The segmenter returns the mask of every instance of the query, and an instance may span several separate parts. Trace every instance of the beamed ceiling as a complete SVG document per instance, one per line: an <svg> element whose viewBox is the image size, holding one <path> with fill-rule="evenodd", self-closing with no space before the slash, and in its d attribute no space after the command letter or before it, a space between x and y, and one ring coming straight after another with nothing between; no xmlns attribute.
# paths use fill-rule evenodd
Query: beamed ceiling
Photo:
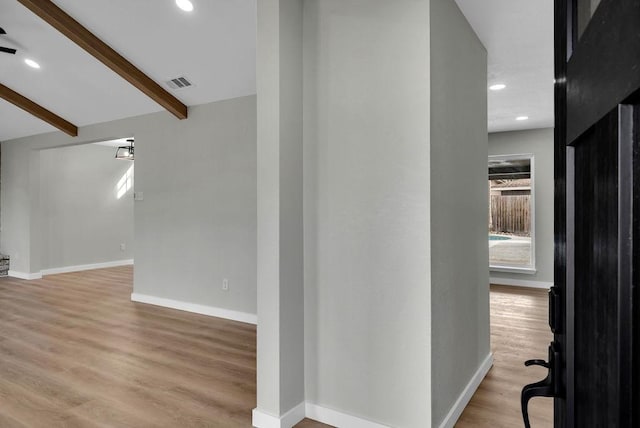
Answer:
<svg viewBox="0 0 640 428"><path fill-rule="evenodd" d="M54 131L58 129L45 121L51 121L64 131L73 136L72 126L81 126L166 110L171 121L184 118L186 107L256 93L255 74L256 0L192 0L196 9L190 13L180 10L172 0L0 0L0 26L8 34L0 36L0 46L18 49L16 55L0 54L0 141ZM184 75L193 83L192 87L175 90L168 87L165 82ZM38 61L40 69L29 68L23 61L28 58ZM16 96L28 104L28 112L15 106Z"/></svg>
<svg viewBox="0 0 640 428"><path fill-rule="evenodd" d="M190 13L180 10L172 0L0 0L0 26L8 33L0 36L0 46L18 49L17 55L0 54L0 141L54 131L56 127L72 135L76 127L166 110L171 121L183 118L185 107L256 93L255 74L256 0L192 0L196 10ZM489 92L489 132L553 126L553 10L551 1L506 0L456 0L488 50L489 83L505 83L508 88L499 92ZM193 87L176 90L167 88L166 81L183 75L193 83ZM42 65L40 70L28 68L24 62L28 57ZM531 120L516 122L515 117L527 115ZM27 111L17 107L11 102L22 101Z"/></svg>

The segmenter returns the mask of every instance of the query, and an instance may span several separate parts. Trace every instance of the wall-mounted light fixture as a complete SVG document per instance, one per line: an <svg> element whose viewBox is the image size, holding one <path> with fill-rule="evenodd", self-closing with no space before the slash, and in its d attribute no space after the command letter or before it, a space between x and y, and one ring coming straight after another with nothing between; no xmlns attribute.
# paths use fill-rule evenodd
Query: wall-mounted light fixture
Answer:
<svg viewBox="0 0 640 428"><path fill-rule="evenodd" d="M127 139L126 141L130 144L127 146L122 146L118 147L116 153L115 158L118 159L129 160L133 161L134 159L134 139Z"/></svg>

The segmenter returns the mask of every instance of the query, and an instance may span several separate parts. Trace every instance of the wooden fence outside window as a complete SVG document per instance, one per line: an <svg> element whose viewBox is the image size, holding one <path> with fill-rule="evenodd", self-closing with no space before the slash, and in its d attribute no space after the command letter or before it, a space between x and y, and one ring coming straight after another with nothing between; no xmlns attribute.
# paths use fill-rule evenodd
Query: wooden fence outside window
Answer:
<svg viewBox="0 0 640 428"><path fill-rule="evenodd" d="M531 230L531 195L490 195L490 202L489 227L490 232L497 233L505 233L523 236L530 236Z"/></svg>

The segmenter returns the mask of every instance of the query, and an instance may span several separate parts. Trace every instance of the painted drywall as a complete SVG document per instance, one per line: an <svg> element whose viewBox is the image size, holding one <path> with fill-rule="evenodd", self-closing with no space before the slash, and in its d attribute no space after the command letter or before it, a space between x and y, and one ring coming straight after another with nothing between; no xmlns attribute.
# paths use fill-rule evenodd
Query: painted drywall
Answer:
<svg viewBox="0 0 640 428"><path fill-rule="evenodd" d="M307 0L304 4L304 69L305 281L306 398L308 402L387 426L424 427L430 422L430 268L429 28L429 0Z"/></svg>
<svg viewBox="0 0 640 428"><path fill-rule="evenodd" d="M10 265L12 270L27 273L31 273L30 268L31 204L30 189L32 184L29 169L32 158L39 158L39 155L16 144L2 143L2 156L0 160L0 218L2 222L1 247L1 253L11 256ZM39 163L38 161L36 177L39 186Z"/></svg>
<svg viewBox="0 0 640 428"><path fill-rule="evenodd" d="M42 221L40 230L41 242L41 269L48 269L133 259L134 220L133 189L118 198L118 185L129 169L134 167L132 162L114 159L115 149L91 144L40 151L40 204L38 213ZM120 247L121 243L126 246L123 252Z"/></svg>
<svg viewBox="0 0 640 428"><path fill-rule="evenodd" d="M150 120L144 130L136 131L136 192L143 192L144 200L135 202L135 230L136 262L133 292L148 295L256 314L256 145L256 129L255 96L205 105L190 109L190 117L186 121ZM222 281L226 278L229 282L229 292L222 291Z"/></svg>
<svg viewBox="0 0 640 428"><path fill-rule="evenodd" d="M261 0L258 4L258 106L258 134L257 143L258 187L257 276L258 284L257 392L257 406L253 424L260 427L259 416L278 418L304 403L304 329L303 240L302 111L302 2L298 0Z"/></svg>
<svg viewBox="0 0 640 428"><path fill-rule="evenodd" d="M486 225L488 220L486 166L488 149L487 134L487 53L455 2L447 0L431 0L431 239L432 269L431 292L432 338L432 426L438 427L490 352L489 319L489 292L488 251L486 237Z"/></svg>
<svg viewBox="0 0 640 428"><path fill-rule="evenodd" d="M493 133L489 134L489 155L534 154L535 243L535 254L536 270L535 274L525 274L491 271L491 277L499 279L500 283L509 284L510 280L517 285L523 281L549 285L553 284L554 266L554 135L552 128L523 131Z"/></svg>
<svg viewBox="0 0 640 428"><path fill-rule="evenodd" d="M134 293L254 314L256 310L256 239L256 96L250 96L189 108L189 119L181 121L164 112L82 127L77 138L72 138L58 132L2 142L1 186L3 231L0 249L12 257L12 269L28 273L38 273L42 267L39 258L41 247L38 223L40 150L44 149L131 136L136 138L136 191L143 192L144 200L134 202L135 256ZM223 278L229 279L229 292L222 291Z"/></svg>
<svg viewBox="0 0 640 428"><path fill-rule="evenodd" d="M303 3L299 0L280 0L280 76L274 76L288 84L279 84L280 94L280 130L279 134L280 166L279 176L280 222L278 229L280 234L280 334L282 339L280 343L282 356L280 377L281 393L280 411L287 411L304 402L304 266L303 262L304 244L303 215L303 61L302 53L303 39Z"/></svg>

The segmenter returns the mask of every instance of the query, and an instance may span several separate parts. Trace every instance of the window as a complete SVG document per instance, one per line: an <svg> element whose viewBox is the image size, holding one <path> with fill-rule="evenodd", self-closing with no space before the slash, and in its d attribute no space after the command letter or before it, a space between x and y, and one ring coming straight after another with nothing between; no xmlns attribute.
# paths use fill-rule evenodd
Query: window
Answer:
<svg viewBox="0 0 640 428"><path fill-rule="evenodd" d="M489 233L488 237L490 270L535 273L534 238L534 182L533 155L529 154L521 155L489 156L488 165L489 193Z"/></svg>
<svg viewBox="0 0 640 428"><path fill-rule="evenodd" d="M576 8L576 17L578 33L578 39L582 36L588 25L594 16L595 12L601 1L602 0L577 0L574 7Z"/></svg>

